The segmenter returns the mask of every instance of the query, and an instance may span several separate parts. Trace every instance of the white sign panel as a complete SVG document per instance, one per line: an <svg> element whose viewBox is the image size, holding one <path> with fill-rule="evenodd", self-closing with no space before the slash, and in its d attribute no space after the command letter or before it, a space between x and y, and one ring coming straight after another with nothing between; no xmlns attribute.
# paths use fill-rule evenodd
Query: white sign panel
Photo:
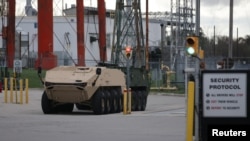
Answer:
<svg viewBox="0 0 250 141"><path fill-rule="evenodd" d="M22 72L22 60L14 60L14 63L13 72L20 73Z"/></svg>
<svg viewBox="0 0 250 141"><path fill-rule="evenodd" d="M204 73L203 76L203 116L206 117L247 117L247 74L245 73Z"/></svg>

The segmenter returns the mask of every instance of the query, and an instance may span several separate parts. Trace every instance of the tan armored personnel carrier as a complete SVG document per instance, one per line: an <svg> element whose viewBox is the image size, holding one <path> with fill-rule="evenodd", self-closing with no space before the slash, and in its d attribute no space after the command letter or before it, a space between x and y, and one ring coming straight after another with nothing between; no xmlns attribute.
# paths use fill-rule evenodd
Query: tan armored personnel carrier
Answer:
<svg viewBox="0 0 250 141"><path fill-rule="evenodd" d="M47 71L46 72L45 78L41 79L43 83L44 87L44 92L42 96L42 102L41 100L42 109L45 114L49 114L63 112L72 112L74 105L81 110L88 109L92 109L95 114L103 114L120 112L122 107L122 93L124 88L126 87L125 82L125 76L122 70L103 67L91 67L69 66L59 66ZM42 72L39 68L39 74Z"/></svg>

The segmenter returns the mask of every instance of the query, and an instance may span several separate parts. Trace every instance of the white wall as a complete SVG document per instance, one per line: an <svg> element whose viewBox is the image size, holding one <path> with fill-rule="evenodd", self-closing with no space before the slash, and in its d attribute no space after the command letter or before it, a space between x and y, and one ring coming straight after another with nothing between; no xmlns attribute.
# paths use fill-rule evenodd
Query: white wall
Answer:
<svg viewBox="0 0 250 141"><path fill-rule="evenodd" d="M77 60L77 47L76 24L76 17L72 16L72 17L58 16L54 18L54 52L60 52L64 54L64 56L69 54L65 50L67 50L73 59ZM95 60L98 61L100 60L99 53L98 40L90 44L90 34L98 33L98 20L96 16L93 20L93 16L89 17L85 17L85 24L84 28L85 38L85 55L86 65L90 66L96 65ZM28 17L16 17L16 26L24 32L28 32L29 34L30 47L29 51L37 53L38 47L37 24L37 17ZM155 46L159 42L161 33L160 34L161 29L159 24L151 23L153 24L149 24L149 46ZM113 35L113 27L114 23L113 19L107 18L106 21L106 30L107 34ZM71 45L67 47L66 42L64 35L68 31ZM107 47L107 58L110 62L111 54L110 56L111 51L111 47ZM145 29L145 21L143 26L144 30L144 35L146 34ZM109 41L112 42L112 39ZM2 47L2 42L1 45ZM58 64L61 65L63 64Z"/></svg>

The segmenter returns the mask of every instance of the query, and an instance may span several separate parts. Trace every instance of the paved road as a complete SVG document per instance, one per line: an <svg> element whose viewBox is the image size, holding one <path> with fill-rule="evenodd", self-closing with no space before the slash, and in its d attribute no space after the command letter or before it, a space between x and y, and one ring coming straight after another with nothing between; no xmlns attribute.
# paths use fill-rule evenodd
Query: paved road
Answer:
<svg viewBox="0 0 250 141"><path fill-rule="evenodd" d="M72 114L44 115L41 109L41 105L40 100L41 100L42 90L38 89L29 89L29 104L22 104L4 103L4 92L0 93L0 140L3 141L73 141L130 141L185 141L185 135L186 122L185 111L185 97L169 96L164 96L159 94L155 95L149 95L147 109L144 111L133 112L129 115L123 115L123 113L104 115L93 115L93 113L89 111L78 111L76 108Z"/></svg>

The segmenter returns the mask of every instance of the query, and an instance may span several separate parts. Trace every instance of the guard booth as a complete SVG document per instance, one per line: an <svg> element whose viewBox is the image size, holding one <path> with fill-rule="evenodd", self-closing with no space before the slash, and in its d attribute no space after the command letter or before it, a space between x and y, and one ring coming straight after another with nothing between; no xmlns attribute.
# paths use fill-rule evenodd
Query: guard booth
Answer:
<svg viewBox="0 0 250 141"><path fill-rule="evenodd" d="M250 141L250 70L202 70L201 73L201 81L199 101L200 106L199 119L199 135L200 141L220 141L228 139L240 141Z"/></svg>

